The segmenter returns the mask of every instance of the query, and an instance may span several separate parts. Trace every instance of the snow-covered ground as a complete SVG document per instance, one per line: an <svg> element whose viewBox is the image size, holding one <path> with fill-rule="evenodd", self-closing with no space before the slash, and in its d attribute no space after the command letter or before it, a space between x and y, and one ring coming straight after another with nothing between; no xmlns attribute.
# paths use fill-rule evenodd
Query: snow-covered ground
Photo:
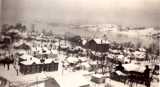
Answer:
<svg viewBox="0 0 160 87"><path fill-rule="evenodd" d="M110 84L113 87L129 87L129 85L106 78L106 80L105 84L97 84L93 82L90 81L91 77L91 75L94 73L90 73L88 72L83 70L72 72L73 71L64 70L62 67L61 59L62 61L64 57L61 53L59 56L60 60L59 69L58 71L50 72L44 72L33 74L24 75L20 74L17 77L16 72L12 65L10 66L10 70L7 70L7 67L4 68L3 65L0 65L0 76L1 76L7 79L12 83L14 84L18 84L22 86L23 87L25 83L26 84L29 84L33 82L40 81L41 81L49 77L53 77L58 82L61 87L79 87L83 85L89 84L92 87L105 87L106 84ZM157 82L153 82L151 85L151 87L158 87L159 85L159 83ZM135 85L132 87L146 87L143 85L137 84L139 85Z"/></svg>

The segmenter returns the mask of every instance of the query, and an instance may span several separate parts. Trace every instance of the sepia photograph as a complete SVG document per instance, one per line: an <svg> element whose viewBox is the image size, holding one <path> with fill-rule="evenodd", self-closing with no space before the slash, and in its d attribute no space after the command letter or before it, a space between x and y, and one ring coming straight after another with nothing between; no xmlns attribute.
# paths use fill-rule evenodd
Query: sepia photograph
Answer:
<svg viewBox="0 0 160 87"><path fill-rule="evenodd" d="M160 64L160 0L0 0L0 87L160 87L160 68L159 70Z"/></svg>

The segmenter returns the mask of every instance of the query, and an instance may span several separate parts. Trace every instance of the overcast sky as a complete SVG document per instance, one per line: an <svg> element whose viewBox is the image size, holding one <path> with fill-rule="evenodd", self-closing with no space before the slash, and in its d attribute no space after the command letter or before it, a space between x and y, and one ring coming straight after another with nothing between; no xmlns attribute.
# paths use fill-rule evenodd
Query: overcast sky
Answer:
<svg viewBox="0 0 160 87"><path fill-rule="evenodd" d="M128 26L129 25L135 25L144 26L142 25L151 26L155 26L160 25L160 0L3 0L3 19L7 22L11 21L24 20L35 20L51 22L70 23L79 23L84 24L89 23L87 24L98 23L108 23L119 24Z"/></svg>

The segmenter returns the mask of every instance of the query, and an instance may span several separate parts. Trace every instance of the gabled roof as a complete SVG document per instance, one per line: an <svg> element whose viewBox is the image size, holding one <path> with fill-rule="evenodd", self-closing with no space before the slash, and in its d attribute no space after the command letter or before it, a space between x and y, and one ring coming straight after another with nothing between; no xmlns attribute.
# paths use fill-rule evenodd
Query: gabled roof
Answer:
<svg viewBox="0 0 160 87"><path fill-rule="evenodd" d="M96 39L92 39L98 44L108 44L111 43L107 40L105 40L97 38Z"/></svg>

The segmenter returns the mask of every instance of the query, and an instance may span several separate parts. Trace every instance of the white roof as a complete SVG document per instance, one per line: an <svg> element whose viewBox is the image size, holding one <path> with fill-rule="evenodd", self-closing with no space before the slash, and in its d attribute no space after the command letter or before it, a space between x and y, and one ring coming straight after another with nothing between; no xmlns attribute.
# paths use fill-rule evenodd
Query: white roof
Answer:
<svg viewBox="0 0 160 87"><path fill-rule="evenodd" d="M52 50L50 51L54 54L58 54L58 51L56 50Z"/></svg>
<svg viewBox="0 0 160 87"><path fill-rule="evenodd" d="M33 56L27 54L23 54L25 55L20 56L20 58L25 59L29 59L33 57Z"/></svg>
<svg viewBox="0 0 160 87"><path fill-rule="evenodd" d="M97 78L101 78L105 76L101 74L100 74L93 74L92 76Z"/></svg>
<svg viewBox="0 0 160 87"><path fill-rule="evenodd" d="M73 48L78 49L82 49L82 47L80 46L76 46Z"/></svg>
<svg viewBox="0 0 160 87"><path fill-rule="evenodd" d="M71 57L67 58L67 61L70 63L75 63L79 61L79 59L74 57Z"/></svg>
<svg viewBox="0 0 160 87"><path fill-rule="evenodd" d="M37 51L35 47L31 47L32 52L33 51Z"/></svg>
<svg viewBox="0 0 160 87"><path fill-rule="evenodd" d="M59 46L59 42L55 42L54 44L55 46Z"/></svg>
<svg viewBox="0 0 160 87"><path fill-rule="evenodd" d="M87 42L87 40L82 40L82 45L85 45Z"/></svg>
<svg viewBox="0 0 160 87"><path fill-rule="evenodd" d="M118 59L119 59L123 60L124 56L125 55L118 55Z"/></svg>
<svg viewBox="0 0 160 87"><path fill-rule="evenodd" d="M107 44L111 43L107 40L97 39L97 38L93 40L98 44Z"/></svg>
<svg viewBox="0 0 160 87"><path fill-rule="evenodd" d="M59 47L63 48L67 48L69 46L62 45Z"/></svg>
<svg viewBox="0 0 160 87"><path fill-rule="evenodd" d="M21 40L19 41L14 43L13 45L16 47L21 46L19 45L25 44L29 46L31 46L30 43L27 42L23 40Z"/></svg>
<svg viewBox="0 0 160 87"><path fill-rule="evenodd" d="M23 40L21 40L19 41L14 43L13 45L17 47L18 46L24 43Z"/></svg>
<svg viewBox="0 0 160 87"><path fill-rule="evenodd" d="M43 49L40 47L35 48L39 51Z"/></svg>
<svg viewBox="0 0 160 87"><path fill-rule="evenodd" d="M120 51L119 50L115 50L109 49L109 51L111 51L113 53L120 53Z"/></svg>
<svg viewBox="0 0 160 87"><path fill-rule="evenodd" d="M145 52L135 51L134 54L135 57L141 59L145 58L146 54L145 56Z"/></svg>
<svg viewBox="0 0 160 87"><path fill-rule="evenodd" d="M89 60L85 57L79 57L78 59L82 61L86 61Z"/></svg>
<svg viewBox="0 0 160 87"><path fill-rule="evenodd" d="M14 32L20 34L21 32L19 30L15 29L11 29L7 32L11 32L9 33Z"/></svg>
<svg viewBox="0 0 160 87"><path fill-rule="evenodd" d="M115 72L119 75L126 76L128 76L126 74L118 70L118 71Z"/></svg>
<svg viewBox="0 0 160 87"><path fill-rule="evenodd" d="M42 64L40 61L40 59L33 57L33 58L26 61L22 61L21 63L25 65L30 65L34 63L35 62L37 64ZM53 59L45 59L44 64L48 64L52 62L53 61L55 60Z"/></svg>
<svg viewBox="0 0 160 87"><path fill-rule="evenodd" d="M93 65L97 65L97 61L91 61L90 64Z"/></svg>
<svg viewBox="0 0 160 87"><path fill-rule="evenodd" d="M123 64L123 67L126 69L124 70L131 71L144 72L145 68L144 66L134 64L130 63L132 64Z"/></svg>
<svg viewBox="0 0 160 87"><path fill-rule="evenodd" d="M147 50L143 48L139 48L139 49L141 52L145 52Z"/></svg>
<svg viewBox="0 0 160 87"><path fill-rule="evenodd" d="M114 58L114 55L112 54L108 54L109 59L110 58Z"/></svg>
<svg viewBox="0 0 160 87"><path fill-rule="evenodd" d="M26 51L24 50L16 50L16 52L22 54L26 54Z"/></svg>
<svg viewBox="0 0 160 87"><path fill-rule="evenodd" d="M128 57L124 57L124 62L130 62L130 58L129 60Z"/></svg>

